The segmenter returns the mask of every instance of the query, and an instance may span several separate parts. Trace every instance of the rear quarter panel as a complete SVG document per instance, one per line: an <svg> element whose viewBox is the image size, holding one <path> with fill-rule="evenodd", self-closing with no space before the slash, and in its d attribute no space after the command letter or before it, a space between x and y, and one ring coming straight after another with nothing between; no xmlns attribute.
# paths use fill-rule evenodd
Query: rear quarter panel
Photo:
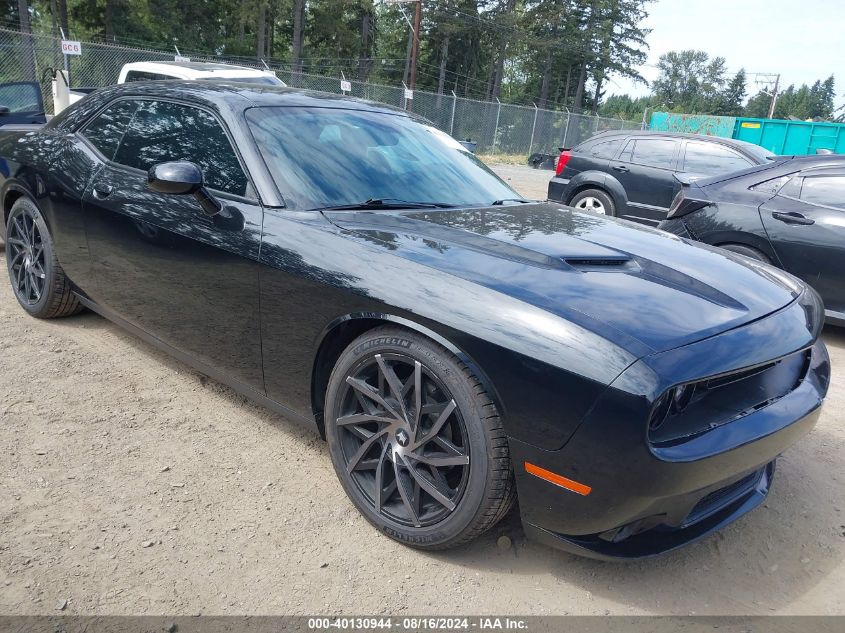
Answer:
<svg viewBox="0 0 845 633"><path fill-rule="evenodd" d="M0 134L0 199L2 203L4 234L6 221L14 201L22 195L29 197L39 206L52 237L57 256L69 277L75 282L84 280L88 267L88 256L81 206L82 194L100 165L96 155L74 135L49 127L39 131Z"/></svg>
<svg viewBox="0 0 845 633"><path fill-rule="evenodd" d="M779 262L776 254L772 248L761 220L757 200L753 200L749 203L727 202L720 202L690 214L684 218L685 225L695 239L716 246L722 246L726 244L739 244L749 246L763 253L773 262Z"/></svg>

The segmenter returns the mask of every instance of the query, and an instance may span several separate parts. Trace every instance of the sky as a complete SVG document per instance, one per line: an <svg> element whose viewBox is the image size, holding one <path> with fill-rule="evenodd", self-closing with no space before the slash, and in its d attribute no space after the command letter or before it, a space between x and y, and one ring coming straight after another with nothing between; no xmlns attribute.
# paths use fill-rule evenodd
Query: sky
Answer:
<svg viewBox="0 0 845 633"><path fill-rule="evenodd" d="M817 79L824 79L833 73L836 81L836 106L845 104L845 0L655 0L647 5L649 16L642 25L653 30L646 38L649 45L648 62L638 70L644 78L652 82L659 72L655 66L660 56L670 50L698 49L726 59L728 69L733 73L744 67L747 73L780 73L782 88L792 84L812 83ZM617 76L612 76L606 95L626 93L639 96L649 94L649 88ZM749 76L748 96L755 94L759 88Z"/></svg>

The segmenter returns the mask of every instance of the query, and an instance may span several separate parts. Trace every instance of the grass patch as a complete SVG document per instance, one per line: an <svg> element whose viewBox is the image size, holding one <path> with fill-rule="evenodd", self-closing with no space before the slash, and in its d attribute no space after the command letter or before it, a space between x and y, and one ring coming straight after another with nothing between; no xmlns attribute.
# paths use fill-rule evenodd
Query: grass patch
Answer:
<svg viewBox="0 0 845 633"><path fill-rule="evenodd" d="M485 163L490 164L527 165L528 156L524 154L491 153L480 153L476 156Z"/></svg>

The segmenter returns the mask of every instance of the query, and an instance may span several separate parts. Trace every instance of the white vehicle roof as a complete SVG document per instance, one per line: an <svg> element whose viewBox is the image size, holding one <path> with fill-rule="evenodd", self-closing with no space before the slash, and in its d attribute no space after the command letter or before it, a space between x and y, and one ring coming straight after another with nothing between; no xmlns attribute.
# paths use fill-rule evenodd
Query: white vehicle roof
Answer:
<svg viewBox="0 0 845 633"><path fill-rule="evenodd" d="M134 71L162 76L157 78L168 78L190 80L229 79L233 80L240 79L256 81L267 80L274 80L280 85L284 85L272 71L228 64L196 62L155 61L157 62L134 62L125 64L121 70L118 83L125 83L129 72Z"/></svg>

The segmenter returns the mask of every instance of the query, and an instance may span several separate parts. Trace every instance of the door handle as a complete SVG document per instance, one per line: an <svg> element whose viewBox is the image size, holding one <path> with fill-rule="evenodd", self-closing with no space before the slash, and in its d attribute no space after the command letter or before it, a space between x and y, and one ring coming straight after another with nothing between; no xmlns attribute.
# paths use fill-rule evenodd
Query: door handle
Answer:
<svg viewBox="0 0 845 633"><path fill-rule="evenodd" d="M796 212L778 212L776 211L771 213L773 218L788 224L805 225L813 225L815 221L812 219L808 218L801 214Z"/></svg>
<svg viewBox="0 0 845 633"><path fill-rule="evenodd" d="M612 166L612 169L621 172L626 173L630 171L628 167L624 165L616 165Z"/></svg>
<svg viewBox="0 0 845 633"><path fill-rule="evenodd" d="M98 183L94 185L93 189L93 193L94 197L99 199L104 198L111 194L114 188L110 185Z"/></svg>

